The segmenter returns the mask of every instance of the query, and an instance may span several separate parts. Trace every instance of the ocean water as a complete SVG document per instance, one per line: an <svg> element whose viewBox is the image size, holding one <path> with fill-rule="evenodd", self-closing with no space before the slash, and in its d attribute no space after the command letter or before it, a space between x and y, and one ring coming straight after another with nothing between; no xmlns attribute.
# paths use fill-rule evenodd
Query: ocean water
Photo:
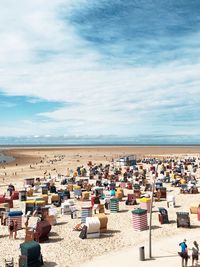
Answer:
<svg viewBox="0 0 200 267"><path fill-rule="evenodd" d="M0 154L0 163L4 163L7 162L5 163L11 162L15 160L15 158L10 156L6 156L2 154Z"/></svg>
<svg viewBox="0 0 200 267"><path fill-rule="evenodd" d="M75 146L82 145L200 145L200 136L188 136L184 135L180 136L174 135L143 135L131 137L121 137L109 135L109 136L100 135L95 137L89 136L38 136L16 137L0 137L0 147L21 146L66 146L71 145Z"/></svg>

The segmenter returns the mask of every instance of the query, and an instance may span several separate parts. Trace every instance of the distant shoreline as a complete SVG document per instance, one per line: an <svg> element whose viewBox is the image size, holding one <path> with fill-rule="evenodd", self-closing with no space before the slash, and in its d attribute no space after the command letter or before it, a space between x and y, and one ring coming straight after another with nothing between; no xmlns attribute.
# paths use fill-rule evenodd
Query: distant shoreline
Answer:
<svg viewBox="0 0 200 267"><path fill-rule="evenodd" d="M97 154L101 157L102 161L106 157L110 158L110 160L113 158L118 158L122 156L129 155L135 155L139 158L150 157L161 157L173 154L177 155L180 154L184 155L194 154L200 158L200 145L150 145L61 145L40 145L20 146L22 145L14 146L6 146L4 147L0 146L0 153L6 156L16 158L11 162L6 162L10 166L17 164L32 164L38 162L42 159L41 156L49 153L53 156L56 154L64 154L69 156L69 160L71 160L71 155L75 155L80 154L86 160L90 160L91 158L87 156L93 156Z"/></svg>
<svg viewBox="0 0 200 267"><path fill-rule="evenodd" d="M65 144L42 144L38 145L40 144L32 145L34 144L28 144L24 145L0 145L0 150L9 149L23 149L46 148L74 148L82 147L80 148L95 147L136 147L188 147L186 148L193 147L200 147L200 144Z"/></svg>

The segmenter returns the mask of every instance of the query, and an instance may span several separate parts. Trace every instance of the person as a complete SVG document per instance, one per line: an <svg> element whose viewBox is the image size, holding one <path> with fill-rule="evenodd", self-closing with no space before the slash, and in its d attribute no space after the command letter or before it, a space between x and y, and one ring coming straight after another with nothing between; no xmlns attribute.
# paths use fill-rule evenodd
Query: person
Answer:
<svg viewBox="0 0 200 267"><path fill-rule="evenodd" d="M188 252L188 248L186 242L188 240L184 239L185 240L178 245L181 247L181 252L179 254L182 258L182 267L187 267L188 257L189 259ZM184 264L185 262L185 266Z"/></svg>
<svg viewBox="0 0 200 267"><path fill-rule="evenodd" d="M25 223L25 229L28 229L28 227L30 216L27 216L27 219Z"/></svg>
<svg viewBox="0 0 200 267"><path fill-rule="evenodd" d="M11 197L13 191L15 191L15 187L11 184L9 184L7 190L10 194Z"/></svg>
<svg viewBox="0 0 200 267"><path fill-rule="evenodd" d="M14 239L18 238L17 237L17 229L18 225L17 221L14 221L14 230L13 228L14 232Z"/></svg>
<svg viewBox="0 0 200 267"><path fill-rule="evenodd" d="M198 243L195 241L193 242L192 253L192 266L194 266L194 261L196 264L195 263L196 267L198 265L198 261L199 247Z"/></svg>
<svg viewBox="0 0 200 267"><path fill-rule="evenodd" d="M157 201L160 201L161 196L162 194L161 195L161 190L159 188L156 193Z"/></svg>
<svg viewBox="0 0 200 267"><path fill-rule="evenodd" d="M9 226L9 237L10 239L13 238L14 228L14 222L15 221L11 220Z"/></svg>
<svg viewBox="0 0 200 267"><path fill-rule="evenodd" d="M182 267L187 267L188 259L189 258L188 254L188 250L186 242L186 239L184 239L184 241L180 243L179 244L180 248L181 246L181 252L179 252L180 257L181 255L182 261Z"/></svg>

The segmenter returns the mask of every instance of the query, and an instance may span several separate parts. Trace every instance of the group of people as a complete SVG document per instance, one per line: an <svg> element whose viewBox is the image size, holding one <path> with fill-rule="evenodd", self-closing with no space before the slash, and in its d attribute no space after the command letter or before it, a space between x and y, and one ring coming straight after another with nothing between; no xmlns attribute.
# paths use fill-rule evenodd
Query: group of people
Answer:
<svg viewBox="0 0 200 267"><path fill-rule="evenodd" d="M187 267L188 261L189 257L190 259L189 253L188 255L189 250L193 251L192 252L192 266L198 265L199 253L199 246L196 240L195 242L194 240L192 248L190 249L188 247L186 243L186 239L184 239L184 241L179 244L180 248L181 248L181 252L179 252L180 257L181 255L182 261L182 267Z"/></svg>

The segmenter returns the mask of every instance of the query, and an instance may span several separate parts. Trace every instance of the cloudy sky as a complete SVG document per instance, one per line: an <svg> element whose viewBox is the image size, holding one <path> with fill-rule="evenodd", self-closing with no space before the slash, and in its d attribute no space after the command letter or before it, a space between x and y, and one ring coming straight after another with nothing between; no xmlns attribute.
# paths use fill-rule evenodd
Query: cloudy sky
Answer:
<svg viewBox="0 0 200 267"><path fill-rule="evenodd" d="M169 135L178 136L187 135L196 136L200 134L200 0L194 0L96 0L0 0L0 119L1 123L0 136L55 135L120 136L125 137L147 135Z"/></svg>

